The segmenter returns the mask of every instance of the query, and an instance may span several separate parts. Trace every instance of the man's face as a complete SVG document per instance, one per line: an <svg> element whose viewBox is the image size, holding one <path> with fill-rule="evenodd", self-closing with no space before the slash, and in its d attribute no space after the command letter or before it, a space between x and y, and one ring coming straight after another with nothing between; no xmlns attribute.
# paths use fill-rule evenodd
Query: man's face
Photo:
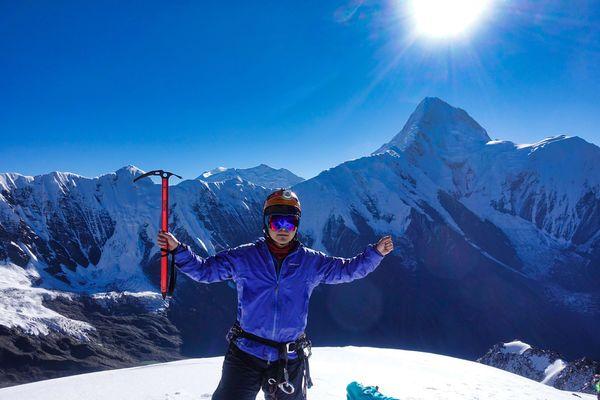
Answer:
<svg viewBox="0 0 600 400"><path fill-rule="evenodd" d="M270 223L269 226L268 231L271 238L277 243L282 246L286 245L292 240L295 235L297 227L292 228L289 230L285 228L281 228L278 230L274 230Z"/></svg>

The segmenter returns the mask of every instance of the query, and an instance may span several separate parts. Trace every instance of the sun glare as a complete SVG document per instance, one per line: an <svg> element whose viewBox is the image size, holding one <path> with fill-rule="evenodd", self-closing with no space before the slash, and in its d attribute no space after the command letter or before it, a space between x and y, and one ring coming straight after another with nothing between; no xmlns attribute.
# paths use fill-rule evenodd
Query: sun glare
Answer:
<svg viewBox="0 0 600 400"><path fill-rule="evenodd" d="M490 7L491 0L409 0L409 12L412 16L417 34L435 38L448 38L463 35L478 22Z"/></svg>

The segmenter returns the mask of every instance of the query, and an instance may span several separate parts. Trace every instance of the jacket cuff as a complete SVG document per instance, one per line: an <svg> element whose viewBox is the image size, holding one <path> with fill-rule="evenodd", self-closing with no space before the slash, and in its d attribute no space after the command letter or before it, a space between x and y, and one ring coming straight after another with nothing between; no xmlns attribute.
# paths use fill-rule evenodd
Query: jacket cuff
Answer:
<svg viewBox="0 0 600 400"><path fill-rule="evenodd" d="M182 243L179 243L179 244L176 248L171 251L172 256L175 258L175 263L177 264L178 261L181 261L177 259L180 258L181 258L182 254L183 253L187 250L189 250L189 247L186 245Z"/></svg>
<svg viewBox="0 0 600 400"><path fill-rule="evenodd" d="M175 254L176 254L182 251L185 247L185 245L184 244L180 242L177 247L170 251L170 253Z"/></svg>

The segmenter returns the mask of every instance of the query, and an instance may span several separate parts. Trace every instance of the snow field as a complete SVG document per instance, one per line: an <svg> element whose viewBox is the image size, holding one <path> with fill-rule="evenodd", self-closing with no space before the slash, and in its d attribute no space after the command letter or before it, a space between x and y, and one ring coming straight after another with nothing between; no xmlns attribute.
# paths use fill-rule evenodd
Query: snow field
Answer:
<svg viewBox="0 0 600 400"><path fill-rule="evenodd" d="M377 385L382 393L402 400L441 399L483 399L574 400L573 393L556 389L505 371L474 362L429 353L401 350L350 346L346 347L314 347L311 359L311 373L314 385L309 391L309 400L343 400L346 396L345 388L348 383L355 380L365 385ZM31 400L188 400L209 399L219 381L223 357L194 359L79 375L0 389L0 400L26 399ZM579 398L593 400L594 396L577 392ZM256 399L264 399L260 392Z"/></svg>

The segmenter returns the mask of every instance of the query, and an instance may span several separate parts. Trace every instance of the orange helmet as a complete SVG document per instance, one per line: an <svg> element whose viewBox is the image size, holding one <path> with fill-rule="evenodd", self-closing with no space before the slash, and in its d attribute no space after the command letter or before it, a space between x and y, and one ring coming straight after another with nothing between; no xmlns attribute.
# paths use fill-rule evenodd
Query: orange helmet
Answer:
<svg viewBox="0 0 600 400"><path fill-rule="evenodd" d="M269 238L268 231L268 219L271 214L289 214L296 215L299 219L301 215L301 207L300 202L296 194L292 190L280 188L269 195L265 201L263 208L263 230L265 237ZM298 230L296 228L296 232L293 239L296 240Z"/></svg>
<svg viewBox="0 0 600 400"><path fill-rule="evenodd" d="M269 195L265 201L263 208L263 214L266 215L274 213L280 213L293 214L300 217L301 213L301 206L297 195L292 190L280 188Z"/></svg>

